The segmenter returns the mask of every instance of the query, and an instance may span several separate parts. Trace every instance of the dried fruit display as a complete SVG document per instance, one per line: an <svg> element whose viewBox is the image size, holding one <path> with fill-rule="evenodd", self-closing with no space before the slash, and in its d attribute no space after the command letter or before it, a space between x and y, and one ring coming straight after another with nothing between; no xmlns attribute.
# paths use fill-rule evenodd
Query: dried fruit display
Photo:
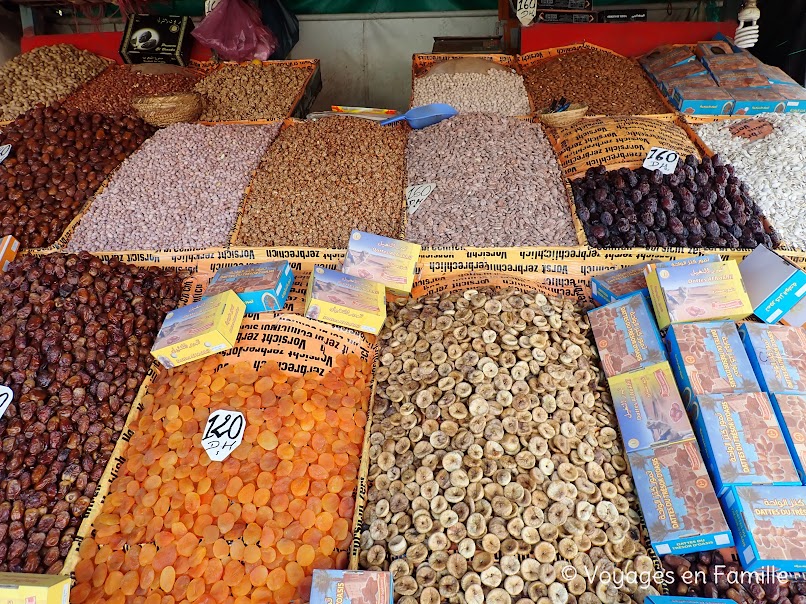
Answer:
<svg viewBox="0 0 806 604"><path fill-rule="evenodd" d="M82 542L71 603L100 602L115 604L147 602L258 602L283 603L308 598L313 568L345 567L351 534L355 490L370 394L371 366L356 355L338 356L327 374L289 375L269 361L256 371L248 361L219 368L224 360L218 355L159 374L143 399L143 410L135 422L125 461L94 524L94 534ZM220 408L242 411L246 419L243 441L225 461L211 461L200 442L210 412Z"/></svg>
<svg viewBox="0 0 806 604"><path fill-rule="evenodd" d="M166 313L176 307L182 287L182 276L156 268L140 268L113 260L107 264L89 254L71 255L55 254L41 257L25 256L10 265L9 271L0 275L0 382L11 388L15 397L0 421L0 492L5 497L0 505L0 571L50 573L59 572L125 422L140 385L152 363L150 351L156 332Z"/></svg>

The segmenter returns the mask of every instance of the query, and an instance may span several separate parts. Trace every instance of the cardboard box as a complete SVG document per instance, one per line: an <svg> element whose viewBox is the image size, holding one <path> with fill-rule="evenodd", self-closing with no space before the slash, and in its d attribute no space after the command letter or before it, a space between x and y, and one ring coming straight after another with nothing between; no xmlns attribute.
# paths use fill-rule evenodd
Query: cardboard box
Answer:
<svg viewBox="0 0 806 604"><path fill-rule="evenodd" d="M551 10L538 10L536 17L534 22L545 23L571 23L575 24L580 23L595 23L597 20L596 12L592 11Z"/></svg>
<svg viewBox="0 0 806 604"><path fill-rule="evenodd" d="M651 366L666 361L665 349L646 300L639 292L588 312L588 316L605 373L609 377Z"/></svg>
<svg viewBox="0 0 806 604"><path fill-rule="evenodd" d="M758 71L772 84L777 85L796 86L802 88L802 86L779 67L763 64L762 64Z"/></svg>
<svg viewBox="0 0 806 604"><path fill-rule="evenodd" d="M667 361L649 367L612 377L608 380L620 429L626 452L630 452L692 438L694 434L683 403L680 397L671 368Z"/></svg>
<svg viewBox="0 0 806 604"><path fill-rule="evenodd" d="M764 246L759 245L739 263L739 269L755 314L758 318L767 323L776 323L800 301L806 297L806 273L790 260L779 255Z"/></svg>
<svg viewBox="0 0 806 604"><path fill-rule="evenodd" d="M421 249L421 245L367 233L357 230L352 230L342 270L345 273L380 283L395 293L404 294L410 293L413 285L415 269Z"/></svg>
<svg viewBox="0 0 806 604"><path fill-rule="evenodd" d="M652 547L658 555L675 554L716 549L733 545L733 538L726 522L695 439L691 439L654 448L638 450L628 454L636 490L649 534Z"/></svg>
<svg viewBox="0 0 806 604"><path fill-rule="evenodd" d="M311 273L306 297L305 317L369 333L378 334L384 323L386 317L385 300L385 289L382 284L318 266Z"/></svg>
<svg viewBox="0 0 806 604"><path fill-rule="evenodd" d="M764 392L701 395L692 403L690 410L693 426L718 497L722 497L729 487L756 485L800 485L800 480L788 449L783 433L769 399Z"/></svg>
<svg viewBox="0 0 806 604"><path fill-rule="evenodd" d="M708 115L732 115L734 104L733 98L727 91L715 85L711 86L696 86L676 85L670 99L673 106L680 111L687 114Z"/></svg>
<svg viewBox="0 0 806 604"><path fill-rule="evenodd" d="M776 93L786 100L786 106L784 112L794 112L799 113L806 112L806 88L799 85L777 84L773 84L771 88Z"/></svg>
<svg viewBox="0 0 806 604"><path fill-rule="evenodd" d="M723 41L712 40L698 43L695 50L695 54L701 59L713 56L722 56L732 54L735 52L732 46L728 43Z"/></svg>
<svg viewBox="0 0 806 604"><path fill-rule="evenodd" d="M735 101L732 115L756 115L762 113L783 113L786 108L786 100L771 88L764 88L742 87L739 88L731 87L739 84L734 84L725 87L726 91L733 97Z"/></svg>
<svg viewBox="0 0 806 604"><path fill-rule="evenodd" d="M233 291L227 291L213 297L182 307L167 314L150 353L165 367L171 368L230 349L235 343L245 311L245 304Z"/></svg>
<svg viewBox="0 0 806 604"><path fill-rule="evenodd" d="M688 406L700 395L724 394L738 392L756 392L761 390L743 345L735 324L729 321L678 324L671 326L665 338L669 347L670 360L684 403Z"/></svg>
<svg viewBox="0 0 806 604"><path fill-rule="evenodd" d="M128 16L119 51L125 63L133 64L146 63L163 63L188 66L193 39L191 33L195 27L189 16L165 16L134 14Z"/></svg>
<svg viewBox="0 0 806 604"><path fill-rule="evenodd" d="M228 290L234 291L245 304L247 313L258 313L272 311L277 311L283 308L294 280L294 276L288 261L277 261L264 263L221 268L214 276L204 294L203 299L217 295Z"/></svg>
<svg viewBox="0 0 806 604"><path fill-rule="evenodd" d="M806 570L806 487L800 486L752 486L731 488L723 499L726 515L734 536L738 556L744 571L752 572L769 566L783 572L802 572Z"/></svg>
<svg viewBox="0 0 806 604"><path fill-rule="evenodd" d="M781 323L788 326L797 326L806 328L806 298L805 298L799 302L781 319Z"/></svg>
<svg viewBox="0 0 806 604"><path fill-rule="evenodd" d="M748 70L756 72L760 69L761 63L748 52L734 52L721 54L716 53L703 55L701 59L704 66L713 73L723 73Z"/></svg>
<svg viewBox="0 0 806 604"><path fill-rule="evenodd" d="M640 64L654 77L657 73L675 66L696 61L696 57L687 46L663 45L652 50L638 59Z"/></svg>
<svg viewBox="0 0 806 604"><path fill-rule="evenodd" d="M655 79L659 82L672 79L687 78L698 76L708 76L708 71L699 61L691 60L660 71L654 72Z"/></svg>
<svg viewBox="0 0 806 604"><path fill-rule="evenodd" d="M769 393L781 393L806 394L806 330L800 327L751 323L744 323L739 330L748 356L763 390Z"/></svg>
<svg viewBox="0 0 806 604"><path fill-rule="evenodd" d="M633 22L643 22L647 21L647 11L644 9L625 9L619 10L614 9L610 10L598 10L598 17L599 23Z"/></svg>
<svg viewBox="0 0 806 604"><path fill-rule="evenodd" d="M741 320L752 314L753 310L742 280L736 260L708 262L699 264L677 265L673 263L663 263L645 268L647 283L659 328L664 329L670 324L697 321L705 321L722 319Z"/></svg>
<svg viewBox="0 0 806 604"><path fill-rule="evenodd" d="M71 581L70 576L0 572L0 601L4 604L69 604Z"/></svg>
<svg viewBox="0 0 806 604"><path fill-rule="evenodd" d="M13 236L9 235L1 238L0 241L0 270L3 272L7 272L10 264L16 257L19 250L19 242Z"/></svg>
<svg viewBox="0 0 806 604"><path fill-rule="evenodd" d="M345 604L393 604L393 578L391 572L370 571L333 570L314 569L311 589L310 604L332 604L336 603Z"/></svg>
<svg viewBox="0 0 806 604"><path fill-rule="evenodd" d="M711 88L716 87L716 83L707 71L706 73L688 77L665 79L658 83L667 97L673 97L676 87L691 88Z"/></svg>
<svg viewBox="0 0 806 604"><path fill-rule="evenodd" d="M788 394L771 394L770 397L790 453L802 483L806 485L806 395Z"/></svg>
<svg viewBox="0 0 806 604"><path fill-rule="evenodd" d="M649 303L649 292L644 274L644 268L654 261L648 261L590 277L591 279L592 299L600 305L604 305L635 293L641 293Z"/></svg>

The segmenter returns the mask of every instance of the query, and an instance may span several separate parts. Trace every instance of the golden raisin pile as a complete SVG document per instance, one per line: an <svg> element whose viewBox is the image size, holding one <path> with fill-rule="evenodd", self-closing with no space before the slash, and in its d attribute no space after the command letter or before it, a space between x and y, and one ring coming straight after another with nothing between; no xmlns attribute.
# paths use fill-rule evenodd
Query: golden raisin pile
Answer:
<svg viewBox="0 0 806 604"><path fill-rule="evenodd" d="M109 604L171 604L185 602L207 604L289 603L292 599L308 599L313 568L345 567L351 535L354 497L370 394L371 365L355 355L338 356L328 374L289 375L270 362L257 371L247 361L217 369L223 360L218 355L161 373L143 398L143 410L135 421L124 464L94 522L94 535L81 543L71 603L102 602ZM222 462L212 462L200 443L209 413L220 408L242 411L247 421L242 443Z"/></svg>

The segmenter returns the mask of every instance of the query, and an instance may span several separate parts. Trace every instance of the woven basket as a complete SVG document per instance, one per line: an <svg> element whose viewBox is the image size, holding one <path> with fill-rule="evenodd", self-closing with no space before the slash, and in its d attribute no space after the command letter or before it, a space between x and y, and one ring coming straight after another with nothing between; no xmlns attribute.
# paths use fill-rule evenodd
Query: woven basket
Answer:
<svg viewBox="0 0 806 604"><path fill-rule="evenodd" d="M202 112L203 106L201 95L194 92L187 92L175 94L139 97L132 100L132 106L143 120L152 125L159 127L164 127L176 123L197 121Z"/></svg>
<svg viewBox="0 0 806 604"><path fill-rule="evenodd" d="M556 113L552 113L540 112L535 115L545 125L558 128L571 126L582 118L586 114L588 109L587 105L574 103L568 109L562 112Z"/></svg>

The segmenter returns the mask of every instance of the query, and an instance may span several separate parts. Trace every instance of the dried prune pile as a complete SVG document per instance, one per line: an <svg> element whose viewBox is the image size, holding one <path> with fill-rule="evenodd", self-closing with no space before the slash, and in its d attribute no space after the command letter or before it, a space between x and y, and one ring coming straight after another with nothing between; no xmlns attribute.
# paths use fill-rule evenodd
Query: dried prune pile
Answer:
<svg viewBox="0 0 806 604"><path fill-rule="evenodd" d="M665 175L656 170L620 168L609 172L604 165L588 169L584 177L571 181L577 214L583 225L589 244L598 248L674 246L698 248L754 248L761 243L772 248L780 245L780 239L774 229L767 227L758 207L748 194L748 187L736 177L732 166L724 163L718 154L699 161L695 155L689 155L671 174Z"/></svg>

